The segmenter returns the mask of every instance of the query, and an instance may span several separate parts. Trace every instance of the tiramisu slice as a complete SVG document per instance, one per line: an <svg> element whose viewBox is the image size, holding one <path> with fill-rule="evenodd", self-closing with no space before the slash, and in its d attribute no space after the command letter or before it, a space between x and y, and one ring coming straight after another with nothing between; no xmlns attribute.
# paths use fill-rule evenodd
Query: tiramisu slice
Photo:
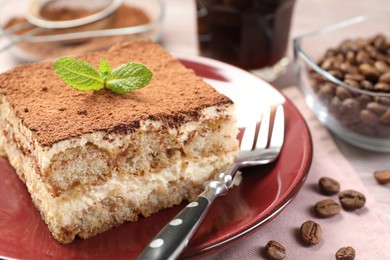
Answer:
<svg viewBox="0 0 390 260"><path fill-rule="evenodd" d="M70 87L58 78L50 61L20 66L0 75L1 104L0 109L0 144L20 178L25 182L33 200L54 237L61 243L69 243L77 237L86 238L128 221L136 221L139 215L147 216L162 209L178 204L183 200L190 200L200 193L204 182L210 179L223 167L233 162L238 144L236 139L237 129L235 125L234 106L230 99L216 91L156 44L149 42L136 42L131 44L119 45L107 51L86 54L78 57L96 67L103 58L114 67L130 62L144 63L154 74L148 86L122 95L116 94L108 90L92 91L80 91Z"/></svg>

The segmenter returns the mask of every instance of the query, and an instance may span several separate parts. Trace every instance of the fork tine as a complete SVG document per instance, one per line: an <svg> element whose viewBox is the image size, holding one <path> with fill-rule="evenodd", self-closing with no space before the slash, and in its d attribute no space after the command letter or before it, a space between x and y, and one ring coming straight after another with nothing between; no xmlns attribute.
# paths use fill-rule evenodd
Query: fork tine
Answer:
<svg viewBox="0 0 390 260"><path fill-rule="evenodd" d="M269 133L270 115L271 111L270 107L267 107L264 112L262 116L262 118L256 143L256 149L263 149L267 147Z"/></svg>
<svg viewBox="0 0 390 260"><path fill-rule="evenodd" d="M254 149L257 136L259 131L258 127L258 123L262 120L262 116L263 117L261 113L258 113L258 117L254 118L254 120L251 120L251 124L246 127L244 131L244 133L242 137L240 146L240 150L245 151L250 151Z"/></svg>
<svg viewBox="0 0 390 260"><path fill-rule="evenodd" d="M283 145L284 139L284 120L285 122L284 115L284 110L282 105L278 105L276 110L274 122L271 139L270 142L270 147L275 147L279 148Z"/></svg>
<svg viewBox="0 0 390 260"><path fill-rule="evenodd" d="M250 125L249 125L245 128L243 136L241 140L240 149L240 150L244 151L248 151L252 150L255 138L257 124L257 120L253 120Z"/></svg>

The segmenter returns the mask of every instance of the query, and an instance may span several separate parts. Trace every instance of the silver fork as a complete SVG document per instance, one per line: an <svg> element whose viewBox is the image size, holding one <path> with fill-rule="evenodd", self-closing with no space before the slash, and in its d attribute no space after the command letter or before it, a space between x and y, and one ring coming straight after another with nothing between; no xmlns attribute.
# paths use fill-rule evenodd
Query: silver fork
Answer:
<svg viewBox="0 0 390 260"><path fill-rule="evenodd" d="M200 225L212 203L217 197L226 194L230 185L232 184L236 172L241 168L251 166L268 164L276 160L281 150L284 140L284 111L282 105L278 105L276 109L274 123L271 131L270 128L271 108L267 109L263 114L260 127L257 127L257 121L253 122L253 125L246 128L241 141L239 154L234 164L218 175L216 179L207 183L203 192L199 195L197 199L189 204L172 220L162 229L148 245L137 259L176 259L184 249Z"/></svg>

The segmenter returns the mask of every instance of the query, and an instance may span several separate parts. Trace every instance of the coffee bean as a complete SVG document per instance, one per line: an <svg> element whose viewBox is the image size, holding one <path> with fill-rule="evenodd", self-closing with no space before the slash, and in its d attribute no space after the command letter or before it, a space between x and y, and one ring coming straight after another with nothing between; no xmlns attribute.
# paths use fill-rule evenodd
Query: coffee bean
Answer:
<svg viewBox="0 0 390 260"><path fill-rule="evenodd" d="M353 97L352 96L352 95L351 91L350 91L344 87L340 86L339 85L336 89L336 93L335 93L337 97L341 100L345 100L345 99ZM349 84L348 82L351 80L346 80L346 83Z"/></svg>
<svg viewBox="0 0 390 260"><path fill-rule="evenodd" d="M357 54L356 55L356 62L361 63L359 64L369 63L371 59L369 54L365 51L363 50L359 50Z"/></svg>
<svg viewBox="0 0 390 260"><path fill-rule="evenodd" d="M365 107L368 103L372 101L373 99L372 97L368 95L363 94L361 95L356 97L356 100L359 102L360 106L361 107Z"/></svg>
<svg viewBox="0 0 390 260"><path fill-rule="evenodd" d="M336 96L334 97L333 97L330 103L330 105L329 109L331 112L336 114L336 117L339 113L339 111L341 104L341 100Z"/></svg>
<svg viewBox="0 0 390 260"><path fill-rule="evenodd" d="M352 39L348 39L346 40L345 40L341 43L339 48L342 52L346 52L350 51L354 52L358 51L359 48L355 41L350 40Z"/></svg>
<svg viewBox="0 0 390 260"><path fill-rule="evenodd" d="M363 63L365 64L361 64L358 68L361 73L369 80L374 82L377 81L380 75L380 71L378 70L373 66L367 63Z"/></svg>
<svg viewBox="0 0 390 260"><path fill-rule="evenodd" d="M388 97L382 97L378 96L374 98L374 101L377 102L382 105L389 107L390 105L390 98Z"/></svg>
<svg viewBox="0 0 390 260"><path fill-rule="evenodd" d="M343 80L344 76L344 74L339 70L330 70L327 72L336 78L340 80ZM340 65L338 64L335 66L337 67Z"/></svg>
<svg viewBox="0 0 390 260"><path fill-rule="evenodd" d="M322 230L320 225L314 221L308 220L301 225L300 230L300 236L303 242L308 245L314 245L319 243L321 239L322 234Z"/></svg>
<svg viewBox="0 0 390 260"><path fill-rule="evenodd" d="M358 128L354 130L356 131L356 132L361 134L364 135L369 136L373 136L377 133L376 132L373 126L362 124L360 124L356 126Z"/></svg>
<svg viewBox="0 0 390 260"><path fill-rule="evenodd" d="M389 68L388 72L385 73L380 76L378 81L381 82L385 83L390 84L390 70Z"/></svg>
<svg viewBox="0 0 390 260"><path fill-rule="evenodd" d="M340 213L341 209L341 207L338 203L331 199L326 199L321 201L320 201L315 204L315 211L317 216L322 218L326 218L334 216Z"/></svg>
<svg viewBox="0 0 390 260"><path fill-rule="evenodd" d="M366 109L369 110L371 112L376 114L379 115L383 114L387 109L387 107L376 102L369 102L368 104L367 102Z"/></svg>
<svg viewBox="0 0 390 260"><path fill-rule="evenodd" d="M360 87L365 90L374 90L374 84L370 81L366 80L364 80L360 82Z"/></svg>
<svg viewBox="0 0 390 260"><path fill-rule="evenodd" d="M374 90L380 92L390 92L390 84L383 82L379 82L374 85Z"/></svg>
<svg viewBox="0 0 390 260"><path fill-rule="evenodd" d="M336 56L338 54L338 50L330 48L326 50L325 53L324 57L326 58L327 57L332 57L332 58Z"/></svg>
<svg viewBox="0 0 390 260"><path fill-rule="evenodd" d="M380 122L387 125L390 125L390 108L388 108L384 114L380 117Z"/></svg>
<svg viewBox="0 0 390 260"><path fill-rule="evenodd" d="M343 101L340 108L340 113L345 115L352 116L356 115L358 114L360 109L359 102L352 98L348 98L344 100Z"/></svg>
<svg viewBox="0 0 390 260"><path fill-rule="evenodd" d="M272 260L280 260L285 258L286 256L286 251L284 246L278 242L273 240L271 240L266 244L265 249L266 255Z"/></svg>
<svg viewBox="0 0 390 260"><path fill-rule="evenodd" d="M310 84L316 92L319 90L320 86L324 81L324 79L320 74L316 73L314 73L314 72L310 74L310 80L309 78Z"/></svg>
<svg viewBox="0 0 390 260"><path fill-rule="evenodd" d="M355 73L351 74L353 73L349 74L347 74L343 77L346 79L355 80L353 81L359 82L365 79L362 75Z"/></svg>
<svg viewBox="0 0 390 260"><path fill-rule="evenodd" d="M336 87L334 84L330 83L325 83L320 86L320 88L318 94L321 99L321 100L325 101L329 101L335 95L335 91Z"/></svg>
<svg viewBox="0 0 390 260"><path fill-rule="evenodd" d="M354 87L358 88L360 85L361 84L357 81L350 79L345 79L344 82L349 85L353 87Z"/></svg>
<svg viewBox="0 0 390 260"><path fill-rule="evenodd" d="M364 109L360 111L360 118L361 122L365 124L370 126L374 126L378 124L379 120L378 116L375 114L369 111L369 110Z"/></svg>
<svg viewBox="0 0 390 260"><path fill-rule="evenodd" d="M381 184L385 184L390 183L390 170L383 170L379 171L375 171L374 174L375 179Z"/></svg>
<svg viewBox="0 0 390 260"><path fill-rule="evenodd" d="M347 247L343 247L338 250L335 255L337 260L354 260L356 255L355 251L352 247L348 246Z"/></svg>
<svg viewBox="0 0 390 260"><path fill-rule="evenodd" d="M347 61L350 63L352 63L352 64L356 62L355 58L355 54L354 51L347 51L345 56ZM357 71L356 67L355 70Z"/></svg>
<svg viewBox="0 0 390 260"><path fill-rule="evenodd" d="M358 123L359 121L359 115L357 114L350 114L342 112L341 114L340 123L348 127L350 127ZM345 111L342 109L340 109L340 111ZM343 108L342 106L341 108Z"/></svg>
<svg viewBox="0 0 390 260"><path fill-rule="evenodd" d="M357 68L353 66L349 63L348 62L344 62L339 65L339 69L343 72L348 74L343 75L346 80L346 76L349 75L360 75L355 73L357 73ZM354 78L349 78L352 79L356 79ZM363 79L362 77L361 81Z"/></svg>
<svg viewBox="0 0 390 260"><path fill-rule="evenodd" d="M336 61L334 57L331 57L326 59L322 62L321 66L324 70L328 71L334 68L335 66L333 65L337 62Z"/></svg>
<svg viewBox="0 0 390 260"><path fill-rule="evenodd" d="M380 34L376 36L373 39L373 45L376 49L381 51L385 51L387 47L387 42L386 37L383 36L385 35Z"/></svg>
<svg viewBox="0 0 390 260"><path fill-rule="evenodd" d="M370 45L366 45L365 47L364 45L364 50L369 54L370 58L375 59L378 55L378 50L374 47ZM374 65L374 61L372 60L370 60L366 62L369 63L367 64Z"/></svg>
<svg viewBox="0 0 390 260"><path fill-rule="evenodd" d="M319 179L319 188L321 193L325 195L332 195L337 194L340 190L340 184L335 180L329 177L323 177Z"/></svg>
<svg viewBox="0 0 390 260"><path fill-rule="evenodd" d="M387 64L387 63L381 60L380 61L376 61L374 64L375 68L377 68L381 73L385 73L389 71L390 71L390 66L388 65Z"/></svg>
<svg viewBox="0 0 390 260"><path fill-rule="evenodd" d="M344 191L339 193L339 199L341 204L344 209L349 210L353 210L361 208L365 205L366 200L365 196L361 193L357 191L353 190L346 190Z"/></svg>
<svg viewBox="0 0 390 260"><path fill-rule="evenodd" d="M339 68L341 63L341 62L345 60L344 54L340 52L336 55L336 64L335 64L337 68Z"/></svg>
<svg viewBox="0 0 390 260"><path fill-rule="evenodd" d="M378 137L385 138L390 138L390 127L389 125L385 126L386 125L378 124L380 125L376 126L376 132Z"/></svg>
<svg viewBox="0 0 390 260"><path fill-rule="evenodd" d="M385 62L387 57L386 56L385 54L378 52L376 53L378 54L374 57L374 66L382 73L384 72L382 71L381 71L380 67L377 67L377 65L375 65L376 62Z"/></svg>

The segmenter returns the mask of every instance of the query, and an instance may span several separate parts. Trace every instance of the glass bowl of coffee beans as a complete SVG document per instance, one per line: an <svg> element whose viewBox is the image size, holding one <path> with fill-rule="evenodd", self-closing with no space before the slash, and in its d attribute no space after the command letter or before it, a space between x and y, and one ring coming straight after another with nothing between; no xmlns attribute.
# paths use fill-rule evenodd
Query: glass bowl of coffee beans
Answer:
<svg viewBox="0 0 390 260"><path fill-rule="evenodd" d="M149 39L153 41L160 41L162 22L164 18L165 5L163 0L124 0L120 1L108 0L95 0L83 1L75 0L37 1L34 2L45 3L39 11L39 17L46 21L55 23L67 21L73 23L81 19L91 18L105 11L110 10L104 17L85 24L63 28L51 28L40 26L31 22L28 18L31 10L31 0L20 0L16 1L3 1L0 5L0 32L2 39L0 46L0 51L10 51L22 62L31 62L40 60L72 55L109 48L116 43L142 39Z"/></svg>
<svg viewBox="0 0 390 260"><path fill-rule="evenodd" d="M300 87L305 94L306 102L320 120L337 136L347 142L361 148L379 152L390 152L390 28L387 23L377 17L369 17L359 16L298 37L294 39L294 45L295 67Z"/></svg>

